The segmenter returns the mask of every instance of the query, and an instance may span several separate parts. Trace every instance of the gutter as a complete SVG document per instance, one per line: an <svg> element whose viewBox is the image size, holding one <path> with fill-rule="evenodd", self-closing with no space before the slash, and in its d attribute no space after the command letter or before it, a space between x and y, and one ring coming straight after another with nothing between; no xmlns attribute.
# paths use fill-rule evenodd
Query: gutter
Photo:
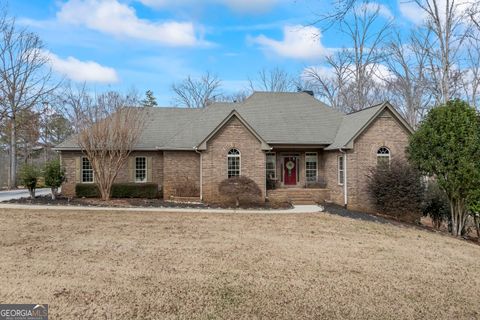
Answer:
<svg viewBox="0 0 480 320"><path fill-rule="evenodd" d="M196 145L194 148L194 151L200 155L200 191L200 200L203 201L203 157L202 152L198 151L198 147Z"/></svg>
<svg viewBox="0 0 480 320"><path fill-rule="evenodd" d="M344 191L344 207L347 208L348 204L348 198L347 175L347 152L343 150L342 149L342 148L337 149L343 154L344 168L344 185L343 183Z"/></svg>

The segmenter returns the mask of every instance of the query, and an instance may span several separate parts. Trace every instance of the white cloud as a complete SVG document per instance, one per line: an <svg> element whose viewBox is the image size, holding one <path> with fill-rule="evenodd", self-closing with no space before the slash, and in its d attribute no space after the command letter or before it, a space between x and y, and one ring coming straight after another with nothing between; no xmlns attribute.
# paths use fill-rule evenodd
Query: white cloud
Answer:
<svg viewBox="0 0 480 320"><path fill-rule="evenodd" d="M45 50L44 55L48 58L52 68L54 71L65 76L70 79L77 82L98 83L113 83L118 81L118 76L115 69L103 66L93 61L82 61L70 56L65 59L63 59L51 52Z"/></svg>
<svg viewBox="0 0 480 320"><path fill-rule="evenodd" d="M366 2L368 3L363 3L362 6L368 10L366 11L372 12L372 13L377 11L378 9L378 14L389 20L394 18L393 14L387 6L374 2Z"/></svg>
<svg viewBox="0 0 480 320"><path fill-rule="evenodd" d="M415 3L416 2L405 0L398 0L399 9L403 16L404 16L412 22L418 25L424 22L428 18L428 14ZM446 16L447 0L424 0L423 2L426 7L429 3L433 7L434 2L437 4L439 15L442 20L445 20ZM470 0L457 0L454 2L454 6L457 13L461 13L470 7L471 7L473 2ZM452 5L451 0L448 5Z"/></svg>
<svg viewBox="0 0 480 320"><path fill-rule="evenodd" d="M265 49L283 57L308 60L321 58L327 54L329 50L322 45L321 40L322 35L320 30L318 28L311 26L306 26L296 25L294 26L285 26L283 30L284 36L283 40L274 40L263 35L250 39L254 43L258 44Z"/></svg>
<svg viewBox="0 0 480 320"><path fill-rule="evenodd" d="M163 8L175 6L189 6L201 4L203 5L208 4L218 4L223 5L229 8L234 11L238 12L247 13L258 13L267 11L271 9L283 0L205 0L201 1L195 0L139 0L142 4L155 8Z"/></svg>
<svg viewBox="0 0 480 320"><path fill-rule="evenodd" d="M126 4L119 3L118 0L70 0L63 4L60 10L57 14L58 19L63 22L79 25L84 25L88 28L119 37L124 37L156 42L164 45L175 46L192 46L204 43L197 38L194 25L190 22L177 22L173 21L161 22L154 22L147 20L138 18L134 9Z"/></svg>
<svg viewBox="0 0 480 320"><path fill-rule="evenodd" d="M412 22L417 25L419 25L424 22L427 16L425 12L418 7L418 5L412 2L403 0L399 0L399 7L401 14Z"/></svg>

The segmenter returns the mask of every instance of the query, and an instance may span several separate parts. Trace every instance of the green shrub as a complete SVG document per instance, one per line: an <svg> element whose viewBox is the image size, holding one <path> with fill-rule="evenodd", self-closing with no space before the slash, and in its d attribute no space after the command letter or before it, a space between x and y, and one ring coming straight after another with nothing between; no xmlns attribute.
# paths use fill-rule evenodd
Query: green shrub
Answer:
<svg viewBox="0 0 480 320"><path fill-rule="evenodd" d="M21 167L20 172L20 178L21 184L25 186L28 190L31 198L35 198L35 190L37 186L38 179L40 175L40 171L35 166L27 164L26 164Z"/></svg>
<svg viewBox="0 0 480 320"><path fill-rule="evenodd" d="M112 185L112 198L148 198L150 199L158 197L158 184L154 183L117 183Z"/></svg>
<svg viewBox="0 0 480 320"><path fill-rule="evenodd" d="M61 165L59 160L54 160L47 163L45 167L44 176L45 185L51 188L52 199L55 200L58 188L60 187L65 180L65 172Z"/></svg>
<svg viewBox="0 0 480 320"><path fill-rule="evenodd" d="M96 198L100 197L100 192L98 186L95 184L91 184L79 183L81 184L76 184L75 189L76 196L80 198Z"/></svg>
<svg viewBox="0 0 480 320"><path fill-rule="evenodd" d="M150 199L158 197L158 184L154 183L116 183L112 185L111 198L148 198ZM95 184L76 184L76 196L79 197L92 198L96 198L100 197L100 192L98 186Z"/></svg>

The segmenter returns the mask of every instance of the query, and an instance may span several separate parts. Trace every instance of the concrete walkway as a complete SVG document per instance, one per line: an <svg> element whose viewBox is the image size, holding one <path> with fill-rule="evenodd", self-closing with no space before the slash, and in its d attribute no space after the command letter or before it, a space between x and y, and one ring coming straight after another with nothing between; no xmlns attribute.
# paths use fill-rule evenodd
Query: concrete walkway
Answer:
<svg viewBox="0 0 480 320"><path fill-rule="evenodd" d="M27 189L15 189L17 190L0 191L0 202L10 200L23 198L27 198L29 197L29 193ZM36 189L36 196L50 195L50 189L48 188L42 188L40 189Z"/></svg>
<svg viewBox="0 0 480 320"><path fill-rule="evenodd" d="M121 208L123 207L99 207L77 206L59 206L37 205L12 204L8 203L0 203L0 209L17 209L40 210L60 210L64 211L73 210L100 211L117 211L140 212L167 212L190 213L237 213L274 214L288 214L315 213L323 211L323 207L315 205L298 205L291 209L266 209L262 210L254 209L232 209L200 208L153 208L131 207Z"/></svg>

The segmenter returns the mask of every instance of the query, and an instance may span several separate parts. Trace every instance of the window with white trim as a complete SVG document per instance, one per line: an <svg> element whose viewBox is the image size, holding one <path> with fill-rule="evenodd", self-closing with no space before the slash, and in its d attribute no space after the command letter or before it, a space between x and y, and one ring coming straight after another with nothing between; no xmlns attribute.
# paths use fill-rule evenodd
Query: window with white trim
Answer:
<svg viewBox="0 0 480 320"><path fill-rule="evenodd" d="M147 164L146 157L136 157L135 160L135 182L146 182L147 178Z"/></svg>
<svg viewBox="0 0 480 320"><path fill-rule="evenodd" d="M228 152L227 159L227 174L228 178L234 177L236 176L240 176L241 164L241 160L240 151L237 149L233 148Z"/></svg>
<svg viewBox="0 0 480 320"><path fill-rule="evenodd" d="M276 177L276 154L273 152L270 152L266 153L266 175L267 179L275 179Z"/></svg>
<svg viewBox="0 0 480 320"><path fill-rule="evenodd" d="M390 164L390 151L389 149L385 147L382 147L377 150L377 166L387 166L387 168Z"/></svg>
<svg viewBox="0 0 480 320"><path fill-rule="evenodd" d="M343 185L345 180L344 156L338 156L338 183L339 185Z"/></svg>
<svg viewBox="0 0 480 320"><path fill-rule="evenodd" d="M82 183L93 183L94 181L94 175L93 168L88 158L86 157L82 157L81 166L81 179Z"/></svg>
<svg viewBox="0 0 480 320"><path fill-rule="evenodd" d="M317 180L317 169L318 157L316 152L307 152L305 155L305 161L306 177L306 181L309 182L316 182Z"/></svg>

